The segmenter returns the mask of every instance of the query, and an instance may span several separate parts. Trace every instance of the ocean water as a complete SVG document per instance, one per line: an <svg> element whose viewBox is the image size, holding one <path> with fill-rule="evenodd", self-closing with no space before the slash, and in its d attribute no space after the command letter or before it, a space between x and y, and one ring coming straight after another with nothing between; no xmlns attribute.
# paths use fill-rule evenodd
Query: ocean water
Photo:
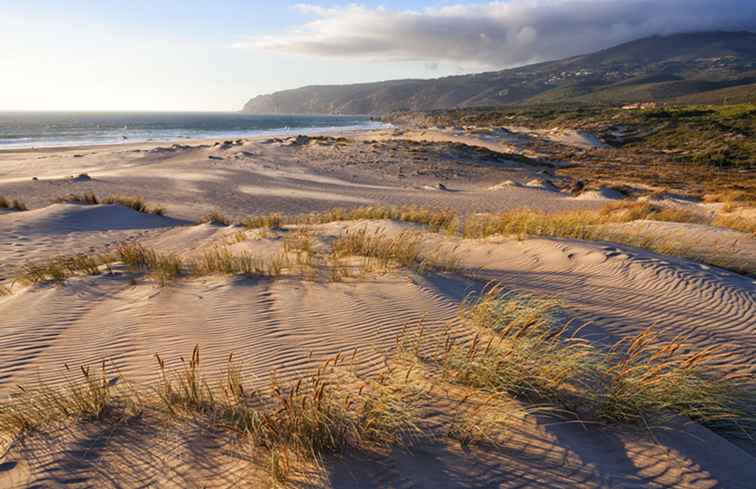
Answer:
<svg viewBox="0 0 756 489"><path fill-rule="evenodd" d="M322 132L335 129L342 130L382 127L382 123L374 121L365 116L305 116L259 115L229 112L181 113L143 112L0 112L0 149L113 144L154 141L173 141L185 139L234 138L271 134L289 134Z"/></svg>

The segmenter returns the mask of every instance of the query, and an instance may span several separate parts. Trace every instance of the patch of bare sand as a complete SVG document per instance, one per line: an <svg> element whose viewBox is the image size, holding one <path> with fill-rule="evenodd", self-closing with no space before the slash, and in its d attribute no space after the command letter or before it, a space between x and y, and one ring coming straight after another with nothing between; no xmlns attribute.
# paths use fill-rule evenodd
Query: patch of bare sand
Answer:
<svg viewBox="0 0 756 489"><path fill-rule="evenodd" d="M83 158L73 158L73 150L0 152L0 195L22 200L31 208L41 208L68 194L95 193L100 196L115 195L139 195L150 204L163 206L168 216L196 220L219 206L228 216L239 219L247 215L273 212L296 213L325 210L335 206L355 207L367 204L437 206L461 211L491 211L528 206L549 210L564 208L596 208L596 202L579 202L557 193L548 197L523 188L491 195L487 188L506 179L527 181L551 169L510 159L504 154L443 138L422 142L379 138L380 133L372 132L323 145L316 142L293 146L274 146L255 139L228 147L208 145L147 145L89 148ZM440 185L460 190L442 197L416 189ZM77 181L65 177L88 172L91 180ZM310 141L329 141L323 135ZM261 199L261 188L267 194Z"/></svg>
<svg viewBox="0 0 756 489"><path fill-rule="evenodd" d="M62 255L85 254L105 251L119 242L143 238L183 224L180 220L149 214L140 213L128 208L117 205L53 204L47 207L23 212L14 212L0 215L0 279L7 279L23 264Z"/></svg>

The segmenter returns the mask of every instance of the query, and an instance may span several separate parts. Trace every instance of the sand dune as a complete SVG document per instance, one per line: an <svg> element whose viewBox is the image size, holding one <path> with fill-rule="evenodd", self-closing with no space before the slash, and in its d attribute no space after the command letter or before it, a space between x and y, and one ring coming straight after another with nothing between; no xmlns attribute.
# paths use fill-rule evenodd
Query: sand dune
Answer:
<svg viewBox="0 0 756 489"><path fill-rule="evenodd" d="M232 352L250 386L267 386L274 375L281 384L316 370L336 354L355 354L354 370L367 378L381 374L401 332L422 330L428 338L443 338L449 325L458 328L461 342L475 334L460 323L459 308L467 295L496 280L506 289L559 299L564 315L585 327L581 334L600 345L652 327L665 339L685 335L697 349L718 346L726 353L721 360L729 370L753 374L756 369L756 283L752 278L692 261L619 245L564 239L494 237L473 240L428 231L422 225L382 220L256 229L191 222L215 208L235 218L266 212L304 212L369 204L418 205L473 213L525 207L547 210L599 208L602 199L576 199L558 189L528 188L526 182L555 178L549 166L497 159L434 131L422 146L410 140L413 135L367 134L348 140L307 138L294 144L238 143L91 149L75 160L67 150L0 154L0 195L24 198L34 210L0 213L0 283L9 284L24 264L63 255L103 253L125 240L189 259L216 248L263 257L277 256L305 228L315 249L325 253L338 237L364 229L391 237L420 233L420 248L427 256L458 257L458 269L449 272L396 269L366 272L337 280L293 272L276 277L186 276L165 287L116 263L107 274L67 278L64 284L13 284L12 293L0 296L0 396L5 400L43 379L48 388L67 384L72 374L64 368L108 362L117 385L152 386L159 380L156 352L172 366L200 344L203 367L210 383L221 377ZM644 430L621 425L593 426L528 413L515 400L510 402L512 420L495 444L463 447L441 436L410 451L394 450L378 453L347 453L328 459L324 469L306 468L289 482L290 487L368 488L559 487L750 488L756 477L754 445L683 419L651 436ZM148 413L121 424L69 423L19 439L3 439L0 446L0 487L259 487L267 472L254 448L197 423L152 422ZM639 221L611 226L623 231L692 243L696 252L736 250L743 261L756 258L756 241L747 234L696 224ZM117 205L54 204L54 197L92 191L102 194L137 194L166 207L168 217L140 213ZM422 411L423 421L442 430L456 409L449 387L428 397ZM75 181L56 177L91 169L93 180ZM502 151L501 142L488 140L486 148ZM454 192L428 191L442 182ZM32 181L32 173L50 180Z"/></svg>

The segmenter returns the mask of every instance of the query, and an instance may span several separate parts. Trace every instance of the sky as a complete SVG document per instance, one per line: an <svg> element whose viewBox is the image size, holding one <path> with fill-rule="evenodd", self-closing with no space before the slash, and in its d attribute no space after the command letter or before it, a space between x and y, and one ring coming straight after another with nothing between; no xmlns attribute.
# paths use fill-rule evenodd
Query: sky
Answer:
<svg viewBox="0 0 756 489"><path fill-rule="evenodd" d="M756 0L509 0L493 2L467 1L390 1L350 3L308 3L281 1L129 0L0 0L0 110L238 110L251 96L313 84L355 83L400 78L428 78L506 68L595 51L643 36L697 30L756 30Z"/></svg>

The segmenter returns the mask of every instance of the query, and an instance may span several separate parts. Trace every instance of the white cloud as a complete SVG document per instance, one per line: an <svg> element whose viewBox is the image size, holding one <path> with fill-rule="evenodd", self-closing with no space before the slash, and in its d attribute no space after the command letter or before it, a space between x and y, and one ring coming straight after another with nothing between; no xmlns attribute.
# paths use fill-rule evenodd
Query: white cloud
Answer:
<svg viewBox="0 0 756 489"><path fill-rule="evenodd" d="M468 5L451 5L417 11L370 8L358 5L330 8L303 4L296 7L298 12L314 17L311 21L279 36L271 36L237 44L236 47L250 47L308 55L345 58L356 57L386 61L419 61L427 63L450 62L461 65L489 67L507 67L590 52L641 37L685 31L710 30L756 30L756 0L511 0L510 1Z"/></svg>

